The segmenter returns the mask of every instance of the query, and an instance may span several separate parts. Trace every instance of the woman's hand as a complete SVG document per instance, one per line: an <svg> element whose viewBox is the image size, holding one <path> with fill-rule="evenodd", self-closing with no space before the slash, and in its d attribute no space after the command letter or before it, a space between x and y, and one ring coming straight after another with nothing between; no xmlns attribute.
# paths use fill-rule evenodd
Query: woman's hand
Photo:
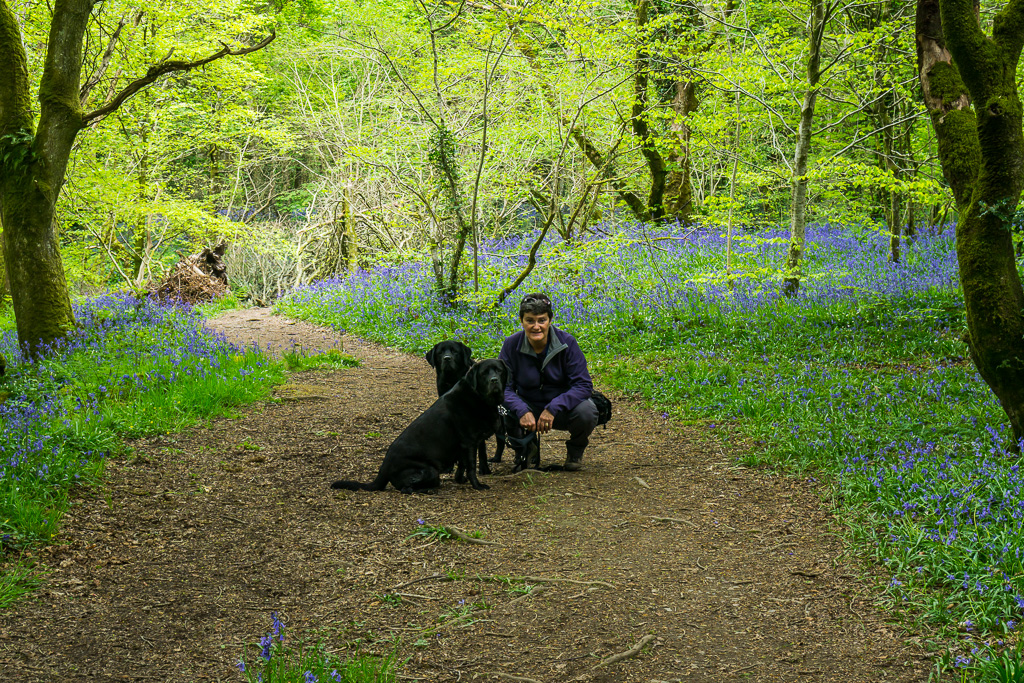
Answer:
<svg viewBox="0 0 1024 683"><path fill-rule="evenodd" d="M554 417L549 411L544 409L538 418L534 418L532 412L527 412L520 420L520 425L528 431L544 434L552 429Z"/></svg>

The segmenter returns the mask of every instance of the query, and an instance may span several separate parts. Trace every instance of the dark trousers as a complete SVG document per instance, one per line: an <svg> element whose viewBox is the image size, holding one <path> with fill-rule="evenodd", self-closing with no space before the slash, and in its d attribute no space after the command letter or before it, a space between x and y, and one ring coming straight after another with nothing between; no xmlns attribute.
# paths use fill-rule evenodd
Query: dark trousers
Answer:
<svg viewBox="0 0 1024 683"><path fill-rule="evenodd" d="M569 438L566 443L567 455L570 459L576 460L582 457L583 451L589 443L589 437L598 424L598 411L592 400L588 398L569 411L563 411L556 415L553 422L553 429L569 431ZM508 435L518 439L524 439L528 433L517 423L515 432ZM543 410L544 406L538 407L527 403L536 419Z"/></svg>

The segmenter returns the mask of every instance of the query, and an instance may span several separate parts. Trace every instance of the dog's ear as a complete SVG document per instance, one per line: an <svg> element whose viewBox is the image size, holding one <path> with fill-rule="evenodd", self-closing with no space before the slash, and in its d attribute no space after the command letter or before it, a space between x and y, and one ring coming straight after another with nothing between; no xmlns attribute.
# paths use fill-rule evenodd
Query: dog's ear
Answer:
<svg viewBox="0 0 1024 683"><path fill-rule="evenodd" d="M511 375L511 369L507 362L503 359L499 359L501 363L502 377L502 382L503 386L508 386Z"/></svg>
<svg viewBox="0 0 1024 683"><path fill-rule="evenodd" d="M428 363L431 367L435 367L435 358L434 356L437 345L436 345L426 352L425 357Z"/></svg>
<svg viewBox="0 0 1024 683"><path fill-rule="evenodd" d="M463 364L471 367L473 363L472 352L471 348L467 345L460 342L459 347L460 353L462 357Z"/></svg>
<svg viewBox="0 0 1024 683"><path fill-rule="evenodd" d="M482 362L477 362L469 369L465 376L465 378L470 387L474 392L479 394L483 393L481 385L484 375L482 366Z"/></svg>

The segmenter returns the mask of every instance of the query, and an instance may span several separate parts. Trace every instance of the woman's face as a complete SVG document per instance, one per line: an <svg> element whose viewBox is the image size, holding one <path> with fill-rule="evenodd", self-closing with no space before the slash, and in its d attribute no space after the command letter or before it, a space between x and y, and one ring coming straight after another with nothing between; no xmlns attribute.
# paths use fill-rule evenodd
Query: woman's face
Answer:
<svg viewBox="0 0 1024 683"><path fill-rule="evenodd" d="M526 312L521 319L521 323L527 338L531 345L536 350L543 350L547 343L551 322L551 316L547 313L537 314Z"/></svg>

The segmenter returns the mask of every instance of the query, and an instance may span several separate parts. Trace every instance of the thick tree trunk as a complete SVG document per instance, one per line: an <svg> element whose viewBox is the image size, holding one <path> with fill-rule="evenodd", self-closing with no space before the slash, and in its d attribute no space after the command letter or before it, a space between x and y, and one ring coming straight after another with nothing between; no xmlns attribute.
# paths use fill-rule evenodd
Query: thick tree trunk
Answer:
<svg viewBox="0 0 1024 683"><path fill-rule="evenodd" d="M916 15L916 40L919 78L921 82L924 102L936 133L939 156L943 174L949 184L958 208L966 206L972 193L980 165L980 146L977 134L977 119L966 88L947 48L944 38L938 0L919 0Z"/></svg>
<svg viewBox="0 0 1024 683"><path fill-rule="evenodd" d="M1024 181L1024 135L1022 129L1022 107L1014 78L1024 41L1024 0L1012 0L995 18L992 38L985 37L979 26L977 4L972 0L939 0L940 24L932 1L918 2L917 41L922 84L940 145L940 160L961 212L956 231L957 252L966 311L969 351L983 379L991 387L1009 418L1018 446L1024 437L1024 292L1016 266L1009 222L1017 208ZM975 104L976 125L971 128L966 93ZM946 47L953 63L942 57Z"/></svg>
<svg viewBox="0 0 1024 683"><path fill-rule="evenodd" d="M22 136L24 152L10 168L5 168L0 187L0 220L4 227L5 262L9 278L20 346L32 358L68 333L75 323L62 263L54 218L56 202L63 183L72 144L82 124L82 113L79 99L82 41L92 4L89 0L58 0L55 4L42 80L39 87L40 115L38 128L33 131L24 51L17 22L5 2L0 2L0 63L14 66L14 82L7 82L6 72L0 79L5 82L0 94L0 137L14 134ZM5 137L5 146L10 144L10 137Z"/></svg>
<svg viewBox="0 0 1024 683"><path fill-rule="evenodd" d="M694 82L688 80L676 82L676 92L671 104L675 117L670 126L671 132L676 136L678 150L669 160L673 168L669 173L665 189L665 208L666 214L684 224L688 223L693 212L693 192L691 179L692 165L690 150L690 140L691 132L688 121L689 116L697 110L699 103Z"/></svg>
<svg viewBox="0 0 1024 683"><path fill-rule="evenodd" d="M656 221L662 220L665 216L664 197L668 172L665 162L655 144L647 118L649 78L648 73L650 66L646 43L648 39L643 33L648 23L650 0L638 0L636 4L636 21L641 34L635 58L634 89L634 100L631 113L631 125L634 135L640 140L640 150L647 164L651 180L651 185L647 203L650 219Z"/></svg>
<svg viewBox="0 0 1024 683"><path fill-rule="evenodd" d="M820 77L821 46L825 22L824 0L812 0L807 71L808 87L803 100L794 157L794 170L791 189L790 228L790 241L786 265L786 274L783 291L787 296L795 296L799 289L801 277L801 265L806 241L807 175L808 161L810 152L813 122L818 91L817 87Z"/></svg>

